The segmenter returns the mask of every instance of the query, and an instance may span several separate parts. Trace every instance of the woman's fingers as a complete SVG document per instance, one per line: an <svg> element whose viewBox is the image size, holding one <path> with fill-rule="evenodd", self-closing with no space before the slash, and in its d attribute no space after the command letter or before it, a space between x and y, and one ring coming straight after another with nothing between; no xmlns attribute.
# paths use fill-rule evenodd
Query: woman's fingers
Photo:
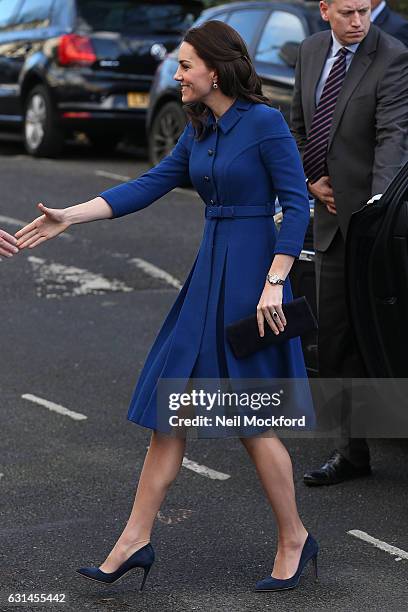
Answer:
<svg viewBox="0 0 408 612"><path fill-rule="evenodd" d="M264 316L273 332L278 336L281 325L280 320L276 317L273 316L273 313L276 312L275 309L270 309L266 307L265 307L263 311ZM282 329L283 331L283 326Z"/></svg>
<svg viewBox="0 0 408 612"><path fill-rule="evenodd" d="M268 324L271 328L275 334L278 334L279 332L278 328L273 320L267 307L263 307L257 306L257 318L259 333L262 338L264 335L264 325L265 325L264 321L266 320Z"/></svg>
<svg viewBox="0 0 408 612"><path fill-rule="evenodd" d="M283 309L281 304L276 304L278 305L275 305L274 309L277 313L279 318L279 323L280 321L282 325L282 329L280 329L280 331L284 331L284 327L285 327L287 322L284 314Z"/></svg>
<svg viewBox="0 0 408 612"><path fill-rule="evenodd" d="M259 334L262 338L264 335L264 315L263 315L261 307L258 304L257 311L257 319Z"/></svg>
<svg viewBox="0 0 408 612"><path fill-rule="evenodd" d="M35 232L30 236L26 238L24 238L20 245L20 242L19 244L19 248L22 249L29 247L42 237L40 233L39 232ZM44 239L46 239L45 236Z"/></svg>
<svg viewBox="0 0 408 612"><path fill-rule="evenodd" d="M270 306L257 307L257 319L260 336L264 336L264 330L265 320L276 335L283 331L287 323L281 303L276 305Z"/></svg>
<svg viewBox="0 0 408 612"><path fill-rule="evenodd" d="M25 235L18 240L18 246L21 250L27 246L27 242L33 238L33 237L37 237L41 236L37 229L35 229Z"/></svg>
<svg viewBox="0 0 408 612"><path fill-rule="evenodd" d="M257 319L259 332L261 337L264 336L264 331L265 319L272 331L277 335L281 332L283 332L287 322L283 310L282 303L283 289L282 285L272 287L268 284L265 284L265 287L258 304L257 309Z"/></svg>
<svg viewBox="0 0 408 612"><path fill-rule="evenodd" d="M39 217L33 221L16 232L15 237L18 239L30 232L34 229L37 229L39 224L39 220L45 219L44 215L40 217Z"/></svg>
<svg viewBox="0 0 408 612"><path fill-rule="evenodd" d="M38 238L35 241L28 245L28 248L32 248L36 247L48 239L46 238L48 237L42 236Z"/></svg>
<svg viewBox="0 0 408 612"><path fill-rule="evenodd" d="M287 324L287 321L283 310L283 306L281 305L280 304L278 312L284 326L288 325Z"/></svg>
<svg viewBox="0 0 408 612"><path fill-rule="evenodd" d="M39 232L38 228L35 228L25 233L22 237L18 239L17 245L21 247L21 245L33 236L37 234L39 234Z"/></svg>

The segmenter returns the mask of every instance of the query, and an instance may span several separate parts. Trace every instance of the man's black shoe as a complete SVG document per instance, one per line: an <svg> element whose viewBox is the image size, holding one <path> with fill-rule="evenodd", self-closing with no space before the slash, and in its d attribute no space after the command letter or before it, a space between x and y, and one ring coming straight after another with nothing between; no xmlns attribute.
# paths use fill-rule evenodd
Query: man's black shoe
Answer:
<svg viewBox="0 0 408 612"><path fill-rule="evenodd" d="M336 450L335 450L329 459L321 468L304 474L304 483L309 486L316 486L336 484L345 480L370 475L371 473L371 469L370 464L362 466L355 466Z"/></svg>

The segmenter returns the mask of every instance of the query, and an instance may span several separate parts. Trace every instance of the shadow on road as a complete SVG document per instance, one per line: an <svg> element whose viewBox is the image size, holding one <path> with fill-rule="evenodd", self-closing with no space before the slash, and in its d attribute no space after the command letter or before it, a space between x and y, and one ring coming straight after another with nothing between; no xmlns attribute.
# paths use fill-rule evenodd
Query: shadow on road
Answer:
<svg viewBox="0 0 408 612"><path fill-rule="evenodd" d="M126 160L132 160L147 161L147 151L146 147L127 142L121 142L111 153L106 153L106 151L100 152L94 147L90 146L87 142L78 140L68 140L66 145L61 155L56 159L67 160L75 160L85 158L88 160L96 159L115 160L121 159ZM28 155L25 150L21 136L17 134L6 134L2 133L0 136L0 156Z"/></svg>

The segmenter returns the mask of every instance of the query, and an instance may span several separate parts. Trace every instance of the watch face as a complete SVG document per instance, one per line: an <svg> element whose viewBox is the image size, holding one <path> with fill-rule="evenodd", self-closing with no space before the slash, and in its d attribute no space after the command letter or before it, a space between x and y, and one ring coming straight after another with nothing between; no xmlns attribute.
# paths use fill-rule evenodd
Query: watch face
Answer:
<svg viewBox="0 0 408 612"><path fill-rule="evenodd" d="M268 274L268 279L270 283L275 284L283 284L283 280L279 278L280 277L276 274L271 274L273 275Z"/></svg>

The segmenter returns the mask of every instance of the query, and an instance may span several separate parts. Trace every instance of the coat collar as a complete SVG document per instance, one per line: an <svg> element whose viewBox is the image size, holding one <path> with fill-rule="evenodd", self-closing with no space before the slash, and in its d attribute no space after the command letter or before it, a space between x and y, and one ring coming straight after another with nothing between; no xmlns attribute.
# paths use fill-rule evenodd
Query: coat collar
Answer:
<svg viewBox="0 0 408 612"><path fill-rule="evenodd" d="M207 127L213 126L216 124L221 130L226 135L236 124L240 119L243 114L251 107L253 103L249 101L243 99L237 98L227 111L223 114L217 122L211 110L210 109L207 122Z"/></svg>

